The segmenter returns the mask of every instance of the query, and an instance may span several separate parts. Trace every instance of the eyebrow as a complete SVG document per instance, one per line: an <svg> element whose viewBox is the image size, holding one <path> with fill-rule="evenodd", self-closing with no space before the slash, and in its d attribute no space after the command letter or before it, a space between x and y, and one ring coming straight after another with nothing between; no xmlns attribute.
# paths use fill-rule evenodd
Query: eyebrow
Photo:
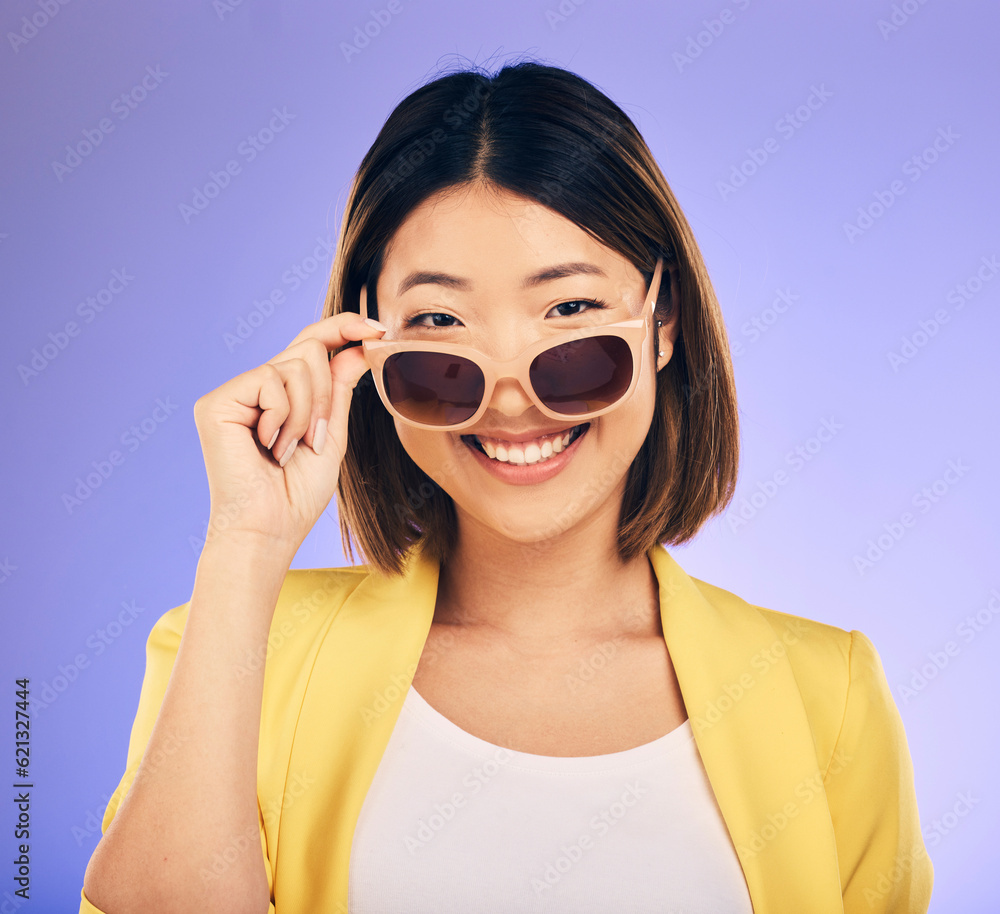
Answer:
<svg viewBox="0 0 1000 914"><path fill-rule="evenodd" d="M606 273L596 265L585 262L567 262L548 267L526 277L520 285L525 290L558 279L581 274L606 277ZM469 280L442 272L430 271L415 271L406 276L402 281L397 292L397 298L416 286L425 284L438 285L463 291L471 291L472 285Z"/></svg>

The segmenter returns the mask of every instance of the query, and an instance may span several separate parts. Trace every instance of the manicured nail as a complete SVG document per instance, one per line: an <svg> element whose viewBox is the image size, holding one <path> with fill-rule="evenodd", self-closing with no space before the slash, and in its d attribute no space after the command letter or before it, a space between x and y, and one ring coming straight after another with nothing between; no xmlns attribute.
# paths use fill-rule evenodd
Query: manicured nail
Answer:
<svg viewBox="0 0 1000 914"><path fill-rule="evenodd" d="M375 320L368 318L363 318L364 322L375 329L382 331L388 331L388 327Z"/></svg>
<svg viewBox="0 0 1000 914"><path fill-rule="evenodd" d="M286 464L294 452L298 443L298 439L294 439L287 448L278 465L283 468Z"/></svg>
<svg viewBox="0 0 1000 914"><path fill-rule="evenodd" d="M314 437L314 452L318 455L322 454L327 436L328 423L326 419L321 419L317 421Z"/></svg>
<svg viewBox="0 0 1000 914"><path fill-rule="evenodd" d="M272 438L267 446L267 449L271 449L273 446L280 432L280 426L275 432Z"/></svg>

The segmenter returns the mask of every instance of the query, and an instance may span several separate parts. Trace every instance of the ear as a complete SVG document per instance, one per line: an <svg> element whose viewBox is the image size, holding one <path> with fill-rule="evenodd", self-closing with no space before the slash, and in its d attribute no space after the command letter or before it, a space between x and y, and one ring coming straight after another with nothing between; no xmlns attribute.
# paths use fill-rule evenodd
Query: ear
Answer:
<svg viewBox="0 0 1000 914"><path fill-rule="evenodd" d="M363 284L361 288L360 294L359 313L362 318L366 318L368 316L367 309L367 289L366 284Z"/></svg>
<svg viewBox="0 0 1000 914"><path fill-rule="evenodd" d="M657 372L670 361L680 329L680 306L679 267L675 264L670 266L664 266L663 280L668 280L668 293L665 307L663 303L664 297L661 293L654 311L654 323L658 347L657 364ZM655 321L663 322L656 327Z"/></svg>

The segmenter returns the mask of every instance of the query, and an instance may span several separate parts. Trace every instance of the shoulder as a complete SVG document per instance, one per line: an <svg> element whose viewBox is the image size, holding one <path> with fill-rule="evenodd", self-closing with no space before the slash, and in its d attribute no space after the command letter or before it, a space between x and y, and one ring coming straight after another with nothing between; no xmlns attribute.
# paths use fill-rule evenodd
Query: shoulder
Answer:
<svg viewBox="0 0 1000 914"><path fill-rule="evenodd" d="M370 574L368 566L347 566L349 567L290 569L287 573L279 595L271 628L272 637L277 633L289 633L294 630L316 631L333 618L347 599Z"/></svg>
<svg viewBox="0 0 1000 914"><path fill-rule="evenodd" d="M267 659L271 659L278 648L296 645L302 650L319 637L350 595L371 574L367 565L345 567L289 569L283 581L272 619L266 651ZM147 640L147 657L154 659L159 655L176 653L187 621L190 605L189 601L165 611L155 622Z"/></svg>
<svg viewBox="0 0 1000 914"><path fill-rule="evenodd" d="M848 708L849 698L864 693L873 699L885 695L887 687L878 652L869 638L860 631L847 629L806 617L753 604L720 587L692 578L699 591L713 605L724 606L728 613L752 618L765 623L773 639L759 654L757 668L762 670L777 664L788 665L800 694L816 743L818 759L830 760Z"/></svg>
<svg viewBox="0 0 1000 914"><path fill-rule="evenodd" d="M331 568L290 569L286 572L275 607L266 643L238 659L233 673L237 680L249 680L263 669L263 689L259 733L258 783L273 794L274 785L284 784L299 711L309 686L313 666L332 623L350 596L371 574L367 565ZM165 612L156 621L147 640L146 680L143 691L150 708L159 708L188 618L190 605L189 601ZM148 731L156 714L154 709L148 720Z"/></svg>
<svg viewBox="0 0 1000 914"><path fill-rule="evenodd" d="M801 697L834 830L845 911L927 911L933 883L933 867L924 845L916 796L913 766L902 719L896 707L877 648L862 631L845 629L805 617L754 605L720 588L692 578L704 598L738 631L746 620L746 631L763 630L770 643L763 649L769 669L784 665Z"/></svg>
<svg viewBox="0 0 1000 914"><path fill-rule="evenodd" d="M708 602L714 605L723 606L729 611L756 617L764 621L774 633L775 638L780 644L779 651L787 654L793 666L804 663L819 664L826 670L840 668L846 673L854 637L862 634L807 617L784 612L753 604L731 592L696 578L691 578L695 585Z"/></svg>

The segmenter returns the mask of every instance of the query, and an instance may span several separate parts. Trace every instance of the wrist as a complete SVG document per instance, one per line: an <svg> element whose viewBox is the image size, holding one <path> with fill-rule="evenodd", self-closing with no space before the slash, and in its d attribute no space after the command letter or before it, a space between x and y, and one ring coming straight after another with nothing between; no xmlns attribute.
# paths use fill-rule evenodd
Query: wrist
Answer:
<svg viewBox="0 0 1000 914"><path fill-rule="evenodd" d="M201 555L215 556L220 554L230 560L256 561L267 567L275 567L283 564L286 571L298 550L298 544L292 543L279 537L253 531L221 530L213 529L211 525L203 546Z"/></svg>
<svg viewBox="0 0 1000 914"><path fill-rule="evenodd" d="M214 579L221 577L231 581L238 586L266 587L283 581L297 550L289 545L273 539L252 534L226 533L205 543L198 561L197 573L208 571Z"/></svg>
<svg viewBox="0 0 1000 914"><path fill-rule="evenodd" d="M205 545L198 561L190 604L190 620L207 618L214 620L211 625L223 624L234 627L230 633L238 640L245 636L252 639L267 638L272 617L294 553L280 550L273 543L253 537L227 535Z"/></svg>

